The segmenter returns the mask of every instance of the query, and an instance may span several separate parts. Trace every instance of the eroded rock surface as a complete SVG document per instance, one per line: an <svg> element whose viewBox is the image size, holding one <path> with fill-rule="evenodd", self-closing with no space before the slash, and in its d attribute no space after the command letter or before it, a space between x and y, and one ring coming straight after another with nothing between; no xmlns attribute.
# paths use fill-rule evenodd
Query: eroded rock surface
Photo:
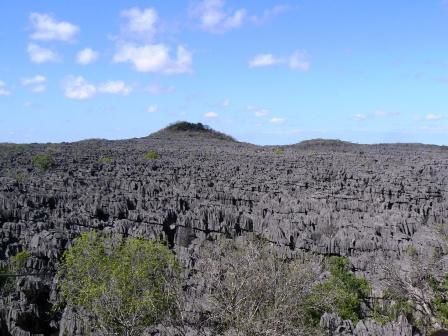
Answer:
<svg viewBox="0 0 448 336"><path fill-rule="evenodd" d="M412 245L417 253L430 255L436 251L446 252L446 244L438 233L444 227L448 212L448 148L422 145L358 145L342 142L318 140L283 147L284 152L274 151L274 147L264 147L241 143L205 132L185 132L163 131L146 138L119 141L91 140L74 143L19 145L0 145L0 260L4 261L19 250L29 250L32 256L27 266L36 275L19 279L21 291L0 299L0 328L3 335L43 335L58 334L60 324L76 333L77 327L72 317L61 321L61 316L51 312L51 302L55 294L53 277L59 257L79 233L86 230L108 230L134 236L166 239L179 256L187 261L190 254L209 234L243 235L247 232L257 232L274 242L287 246L292 250L310 251L326 255L342 255L350 257L358 272L375 281L378 272L375 261L399 260ZM32 165L33 155L50 152L55 162L48 171L41 171ZM374 328L365 321L352 328L350 335L378 335L364 331ZM410 335L405 322L401 326L391 327L390 335ZM156 150L161 158L147 161L144 157L148 150Z"/></svg>

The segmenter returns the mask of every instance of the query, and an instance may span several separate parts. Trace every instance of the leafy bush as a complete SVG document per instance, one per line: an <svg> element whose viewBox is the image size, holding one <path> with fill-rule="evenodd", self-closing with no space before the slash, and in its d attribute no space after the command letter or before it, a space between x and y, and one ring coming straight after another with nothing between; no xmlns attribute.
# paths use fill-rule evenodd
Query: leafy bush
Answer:
<svg viewBox="0 0 448 336"><path fill-rule="evenodd" d="M45 171L47 170L53 165L54 161L52 156L50 155L52 154L38 154L34 156L33 156L32 160L33 166L43 171Z"/></svg>
<svg viewBox="0 0 448 336"><path fill-rule="evenodd" d="M160 158L160 155L155 150L151 150L147 152L144 157L147 160L155 160Z"/></svg>
<svg viewBox="0 0 448 336"><path fill-rule="evenodd" d="M174 309L174 303L177 295L176 278L180 271L180 267L171 251L163 244L156 242L133 238L123 240L106 237L97 233L92 232L82 234L64 254L58 274L59 280L58 284L61 296L69 305L84 308L90 315L95 317L95 325L111 334L130 335L140 335L144 328L159 322L169 312Z"/></svg>
<svg viewBox="0 0 448 336"><path fill-rule="evenodd" d="M28 260L30 256L30 253L27 251L22 251L18 253L13 257L12 257L10 262L11 268L14 272L18 272L23 268L25 267Z"/></svg>
<svg viewBox="0 0 448 336"><path fill-rule="evenodd" d="M319 284L314 287L312 293L306 300L307 312L309 323L316 325L318 324L322 315L326 312L333 313L337 313L341 318L351 320L355 323L363 317L362 310L362 303L367 301L370 291L370 287L367 280L355 277L355 275L349 271L349 264L347 259L343 257L331 257L328 262L329 266L329 270L331 275L329 279Z"/></svg>
<svg viewBox="0 0 448 336"><path fill-rule="evenodd" d="M384 324L396 321L399 316L403 315L407 317L408 321L412 321L412 307L410 303L407 298L402 297L398 296L394 293L387 290L383 293L383 297L379 300L374 300L372 303L372 312L371 317L380 324Z"/></svg>
<svg viewBox="0 0 448 336"><path fill-rule="evenodd" d="M284 149L279 147L277 149L276 147L273 151L275 154L280 155L284 154Z"/></svg>
<svg viewBox="0 0 448 336"><path fill-rule="evenodd" d="M15 256L11 257L6 265L0 265L0 294L6 294L12 291L14 286L14 281L17 275L23 274L24 269L26 265L26 263L30 256L30 253L27 251L23 251L16 254Z"/></svg>
<svg viewBox="0 0 448 336"><path fill-rule="evenodd" d="M430 279L430 284L432 288L434 293L433 304L435 308L437 318L445 328L448 326L448 276L445 277L442 281L438 281L432 277Z"/></svg>
<svg viewBox="0 0 448 336"><path fill-rule="evenodd" d="M110 164L112 162L112 158L111 158L107 156L102 156L98 159L98 163L103 164Z"/></svg>

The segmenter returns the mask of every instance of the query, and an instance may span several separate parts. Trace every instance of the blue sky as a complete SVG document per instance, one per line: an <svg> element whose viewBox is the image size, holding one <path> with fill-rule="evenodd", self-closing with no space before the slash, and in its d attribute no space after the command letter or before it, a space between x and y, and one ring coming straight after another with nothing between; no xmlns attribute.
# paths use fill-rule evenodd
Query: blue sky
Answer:
<svg viewBox="0 0 448 336"><path fill-rule="evenodd" d="M399 142L448 143L448 2L440 0L428 1L291 0L243 1L208 0L188 1L161 0L155 1L29 0L0 2L0 142L56 142L95 138L119 139L145 136L177 120L202 122L244 141L260 144L286 144L312 138L335 138L362 143Z"/></svg>

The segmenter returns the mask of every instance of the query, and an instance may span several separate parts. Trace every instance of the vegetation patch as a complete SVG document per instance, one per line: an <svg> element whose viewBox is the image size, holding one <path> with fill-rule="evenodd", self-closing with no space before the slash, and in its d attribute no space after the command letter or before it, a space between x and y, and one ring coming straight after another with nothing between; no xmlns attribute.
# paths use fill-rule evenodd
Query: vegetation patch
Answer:
<svg viewBox="0 0 448 336"><path fill-rule="evenodd" d="M309 322L314 325L318 325L321 317L325 312L332 313L337 313L342 319L349 320L356 324L359 320L363 318L363 309L362 305L367 302L370 292L370 287L366 279L358 278L350 272L348 259L343 257L330 257L328 261L330 276L327 280L315 286L306 301L306 310Z"/></svg>
<svg viewBox="0 0 448 336"><path fill-rule="evenodd" d="M192 123L184 121L180 121L182 122L177 122L170 125L163 130L173 132L195 133L197 133L211 136L211 137L223 140L234 141L236 140L234 138L224 133L215 130L208 126L201 123Z"/></svg>
<svg viewBox="0 0 448 336"><path fill-rule="evenodd" d="M15 280L17 276L22 274L25 270L27 261L30 257L30 253L27 251L21 251L14 256L10 258L6 264L0 265L0 295L6 296L14 290Z"/></svg>
<svg viewBox="0 0 448 336"><path fill-rule="evenodd" d="M158 152L154 150L149 150L145 155L145 157L144 155L145 160L155 160L160 158L160 156Z"/></svg>
<svg viewBox="0 0 448 336"><path fill-rule="evenodd" d="M274 148L273 151L275 154L280 155L284 154L284 149L280 147L276 147L278 148Z"/></svg>
<svg viewBox="0 0 448 336"><path fill-rule="evenodd" d="M103 164L108 164L112 163L112 158L108 156L102 156L98 159L98 163Z"/></svg>
<svg viewBox="0 0 448 336"><path fill-rule="evenodd" d="M94 317L94 325L109 334L120 335L141 335L144 329L159 322L175 308L175 302L178 291L175 280L180 271L180 267L171 251L164 245L158 242L134 238L123 239L115 237L108 238L95 232L83 233L64 254L58 274L60 294L68 305L84 309L89 315Z"/></svg>
<svg viewBox="0 0 448 336"><path fill-rule="evenodd" d="M34 167L42 171L45 171L51 168L54 163L54 160L51 154L38 154L34 156L33 155L32 162Z"/></svg>

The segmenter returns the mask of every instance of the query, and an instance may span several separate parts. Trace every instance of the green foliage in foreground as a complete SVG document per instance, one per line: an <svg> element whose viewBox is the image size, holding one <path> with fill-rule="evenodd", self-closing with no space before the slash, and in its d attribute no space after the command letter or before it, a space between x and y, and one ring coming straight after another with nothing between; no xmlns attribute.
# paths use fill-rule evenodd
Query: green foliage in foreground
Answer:
<svg viewBox="0 0 448 336"><path fill-rule="evenodd" d="M430 284L434 292L434 297L433 302L434 308L435 306L436 315L438 319L444 327L448 327L448 274L441 282L437 282L435 279L431 278Z"/></svg>
<svg viewBox="0 0 448 336"><path fill-rule="evenodd" d="M173 308L177 292L171 285L179 272L180 268L174 256L166 246L156 242L132 238L118 241L93 232L83 234L75 240L73 246L64 253L62 262L58 273L60 295L70 305L80 307L96 318L97 326L112 334L129 335L140 335L143 329L156 323Z"/></svg>
<svg viewBox="0 0 448 336"><path fill-rule="evenodd" d="M160 157L160 156L155 150L151 150L147 152L144 157L146 161L147 160L152 160L159 159Z"/></svg>
<svg viewBox="0 0 448 336"><path fill-rule="evenodd" d="M52 167L54 161L52 156L50 155L52 154L38 154L34 156L33 156L32 160L33 166L37 168L42 171L45 171Z"/></svg>
<svg viewBox="0 0 448 336"><path fill-rule="evenodd" d="M367 301L370 291L370 287L366 279L358 278L349 271L348 259L343 257L331 257L328 262L330 274L330 278L314 287L311 294L306 301L306 309L310 323L316 325L320 322L320 317L326 312L333 313L337 313L341 318L350 320L356 323L363 318L362 309L362 304Z"/></svg>
<svg viewBox="0 0 448 336"><path fill-rule="evenodd" d="M409 301L405 298L398 296L391 292L386 290L383 294L383 298L380 299L373 302L372 313L371 317L377 322L383 325L397 320L400 315L403 315L407 317L408 321L412 321L412 307Z"/></svg>

